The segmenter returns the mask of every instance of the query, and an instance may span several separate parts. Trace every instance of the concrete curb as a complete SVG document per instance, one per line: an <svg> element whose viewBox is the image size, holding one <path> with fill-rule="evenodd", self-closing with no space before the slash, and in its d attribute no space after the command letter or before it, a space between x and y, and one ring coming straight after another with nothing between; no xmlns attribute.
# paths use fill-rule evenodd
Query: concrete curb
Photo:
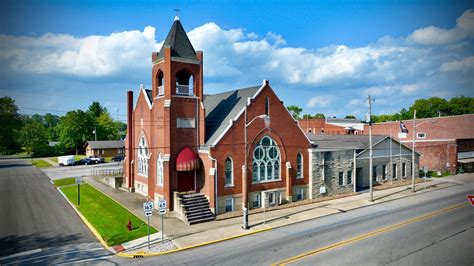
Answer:
<svg viewBox="0 0 474 266"><path fill-rule="evenodd" d="M287 226L297 224L311 220L313 220L333 215L340 213L341 212L337 212L318 217L310 218L295 222L290 224L278 225L278 226L261 229L251 232L241 234L225 238L209 241L194 245L186 247L162 252L153 253L142 252L128 253L124 253L120 252L115 255L127 258L138 258L164 255L168 254L182 251L203 246L225 241L246 236ZM398 198L390 199L383 201L374 202L370 204L353 208L347 210L345 211L350 211L359 209L397 200L414 196L430 192L447 188L452 187L459 184L454 184L449 186L441 188L436 188L432 190L428 191L420 191L416 193ZM443 184L448 182L441 182L430 186Z"/></svg>
<svg viewBox="0 0 474 266"><path fill-rule="evenodd" d="M104 248L108 250L112 253L115 254L116 252L113 248L109 247L96 230L87 220L78 210L74 205L60 189L58 186L57 188L56 188L59 192L65 199L78 215L82 220L84 223L94 235L104 247Z"/></svg>
<svg viewBox="0 0 474 266"><path fill-rule="evenodd" d="M270 227L268 228L260 229L255 231L241 234L225 238L209 241L194 245L167 251L155 253L137 252L133 254L121 253L117 253L116 255L121 257L132 258L137 258L153 256L158 256L182 251L199 247L212 244L229 240L258 233L271 230L274 228Z"/></svg>

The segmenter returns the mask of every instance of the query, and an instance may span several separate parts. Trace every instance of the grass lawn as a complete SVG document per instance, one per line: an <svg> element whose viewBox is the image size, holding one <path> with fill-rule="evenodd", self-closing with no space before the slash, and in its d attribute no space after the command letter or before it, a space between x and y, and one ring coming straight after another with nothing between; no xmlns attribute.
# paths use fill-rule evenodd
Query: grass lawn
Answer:
<svg viewBox="0 0 474 266"><path fill-rule="evenodd" d="M72 178L68 178L58 179L53 181L56 186L59 187L68 185L75 184L75 177L70 177Z"/></svg>
<svg viewBox="0 0 474 266"><path fill-rule="evenodd" d="M47 158L49 159L57 163L58 163L58 157L49 157L51 158Z"/></svg>
<svg viewBox="0 0 474 266"><path fill-rule="evenodd" d="M77 186L70 186L61 188L62 191L92 225L102 237L109 246L112 246L145 236L147 235L147 224L108 197L88 184L81 184L81 205L77 206ZM133 230L129 232L127 229L127 224L129 220L131 220ZM156 228L150 227L150 234L157 232Z"/></svg>
<svg viewBox="0 0 474 266"><path fill-rule="evenodd" d="M113 162L112 161L112 157L104 157L105 163Z"/></svg>
<svg viewBox="0 0 474 266"><path fill-rule="evenodd" d="M32 164L37 167L44 168L48 167L52 167L52 165L45 161L40 159L36 160L32 160Z"/></svg>

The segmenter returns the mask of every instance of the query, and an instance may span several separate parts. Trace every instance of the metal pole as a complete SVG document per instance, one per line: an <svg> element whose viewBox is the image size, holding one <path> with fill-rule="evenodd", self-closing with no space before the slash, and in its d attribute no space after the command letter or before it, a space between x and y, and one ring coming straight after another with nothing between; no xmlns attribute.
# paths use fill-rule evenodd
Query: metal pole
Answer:
<svg viewBox="0 0 474 266"><path fill-rule="evenodd" d="M147 216L147 221L148 227L147 225L148 237L148 249L150 249L150 235L149 220L149 216Z"/></svg>
<svg viewBox="0 0 474 266"><path fill-rule="evenodd" d="M413 125L413 129L412 148L412 192L415 192L415 145L416 127L416 110L414 110Z"/></svg>
<svg viewBox="0 0 474 266"><path fill-rule="evenodd" d="M80 183L78 183L78 205L80 205Z"/></svg>
<svg viewBox="0 0 474 266"><path fill-rule="evenodd" d="M391 124L392 124L390 120L390 141L389 139L390 143L389 147L390 149L390 167L388 168L386 168L386 170L388 169L392 169L392 171L390 172L392 172L390 176L391 176L391 184L393 184L393 171L392 166L393 168L392 157L392 139L391 132L392 134L391 128Z"/></svg>
<svg viewBox="0 0 474 266"><path fill-rule="evenodd" d="M97 134L96 127L94 127L95 141L97 141Z"/></svg>
<svg viewBox="0 0 474 266"><path fill-rule="evenodd" d="M248 213L246 200L247 202L247 196L243 194L248 192L247 191L247 172L248 174L247 167L247 110L248 98L245 104L244 125L244 150L245 148L244 155L244 161L243 172L244 170L242 185L243 186L242 193L242 203L243 219L243 223L242 228L244 229L248 229Z"/></svg>
<svg viewBox="0 0 474 266"><path fill-rule="evenodd" d="M373 163L372 159L373 155L372 146L372 129L371 131L372 126L371 115L371 108L372 100L370 95L368 96L369 106L369 183L370 197L369 201L372 202L373 202Z"/></svg>
<svg viewBox="0 0 474 266"><path fill-rule="evenodd" d="M163 244L164 240L164 232L163 234L164 228L164 221L163 214L161 214L161 225L162 223L161 230L161 237L162 241L161 241Z"/></svg>

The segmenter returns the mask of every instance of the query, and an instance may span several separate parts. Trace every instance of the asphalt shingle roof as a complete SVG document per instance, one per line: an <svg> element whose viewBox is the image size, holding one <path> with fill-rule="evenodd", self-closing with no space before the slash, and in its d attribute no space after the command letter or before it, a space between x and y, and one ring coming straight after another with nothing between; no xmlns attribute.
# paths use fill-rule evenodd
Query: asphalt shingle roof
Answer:
<svg viewBox="0 0 474 266"><path fill-rule="evenodd" d="M206 128L206 145L212 145L230 124L230 119L235 119L241 110L245 107L247 99L253 97L257 92L261 86L255 86L253 87L245 88L212 95L204 95L204 105L206 109L206 116L205 120Z"/></svg>
<svg viewBox="0 0 474 266"><path fill-rule="evenodd" d="M88 144L92 149L103 149L118 148L122 148L126 145L125 144L124 140L118 140L116 141L88 141L86 145Z"/></svg>
<svg viewBox="0 0 474 266"><path fill-rule="evenodd" d="M197 60L196 53L182 25L178 19L174 21L174 22L165 40L157 57L159 60L164 58L164 47L171 47L171 57L177 57L185 59Z"/></svg>
<svg viewBox="0 0 474 266"><path fill-rule="evenodd" d="M369 148L369 135L327 135L307 134L308 138L312 141L314 149L321 150L329 150L352 149L356 149L356 150ZM373 145L378 142L387 137L383 135L372 135L372 143Z"/></svg>

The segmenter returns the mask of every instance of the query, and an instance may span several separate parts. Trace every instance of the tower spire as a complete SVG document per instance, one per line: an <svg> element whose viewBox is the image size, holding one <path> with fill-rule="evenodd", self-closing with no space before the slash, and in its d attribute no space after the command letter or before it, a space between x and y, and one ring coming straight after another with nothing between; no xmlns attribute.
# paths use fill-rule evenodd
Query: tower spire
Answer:
<svg viewBox="0 0 474 266"><path fill-rule="evenodd" d="M176 13L174 20L177 21L175 20L180 20L179 17L179 15L180 9L176 8L174 10Z"/></svg>

